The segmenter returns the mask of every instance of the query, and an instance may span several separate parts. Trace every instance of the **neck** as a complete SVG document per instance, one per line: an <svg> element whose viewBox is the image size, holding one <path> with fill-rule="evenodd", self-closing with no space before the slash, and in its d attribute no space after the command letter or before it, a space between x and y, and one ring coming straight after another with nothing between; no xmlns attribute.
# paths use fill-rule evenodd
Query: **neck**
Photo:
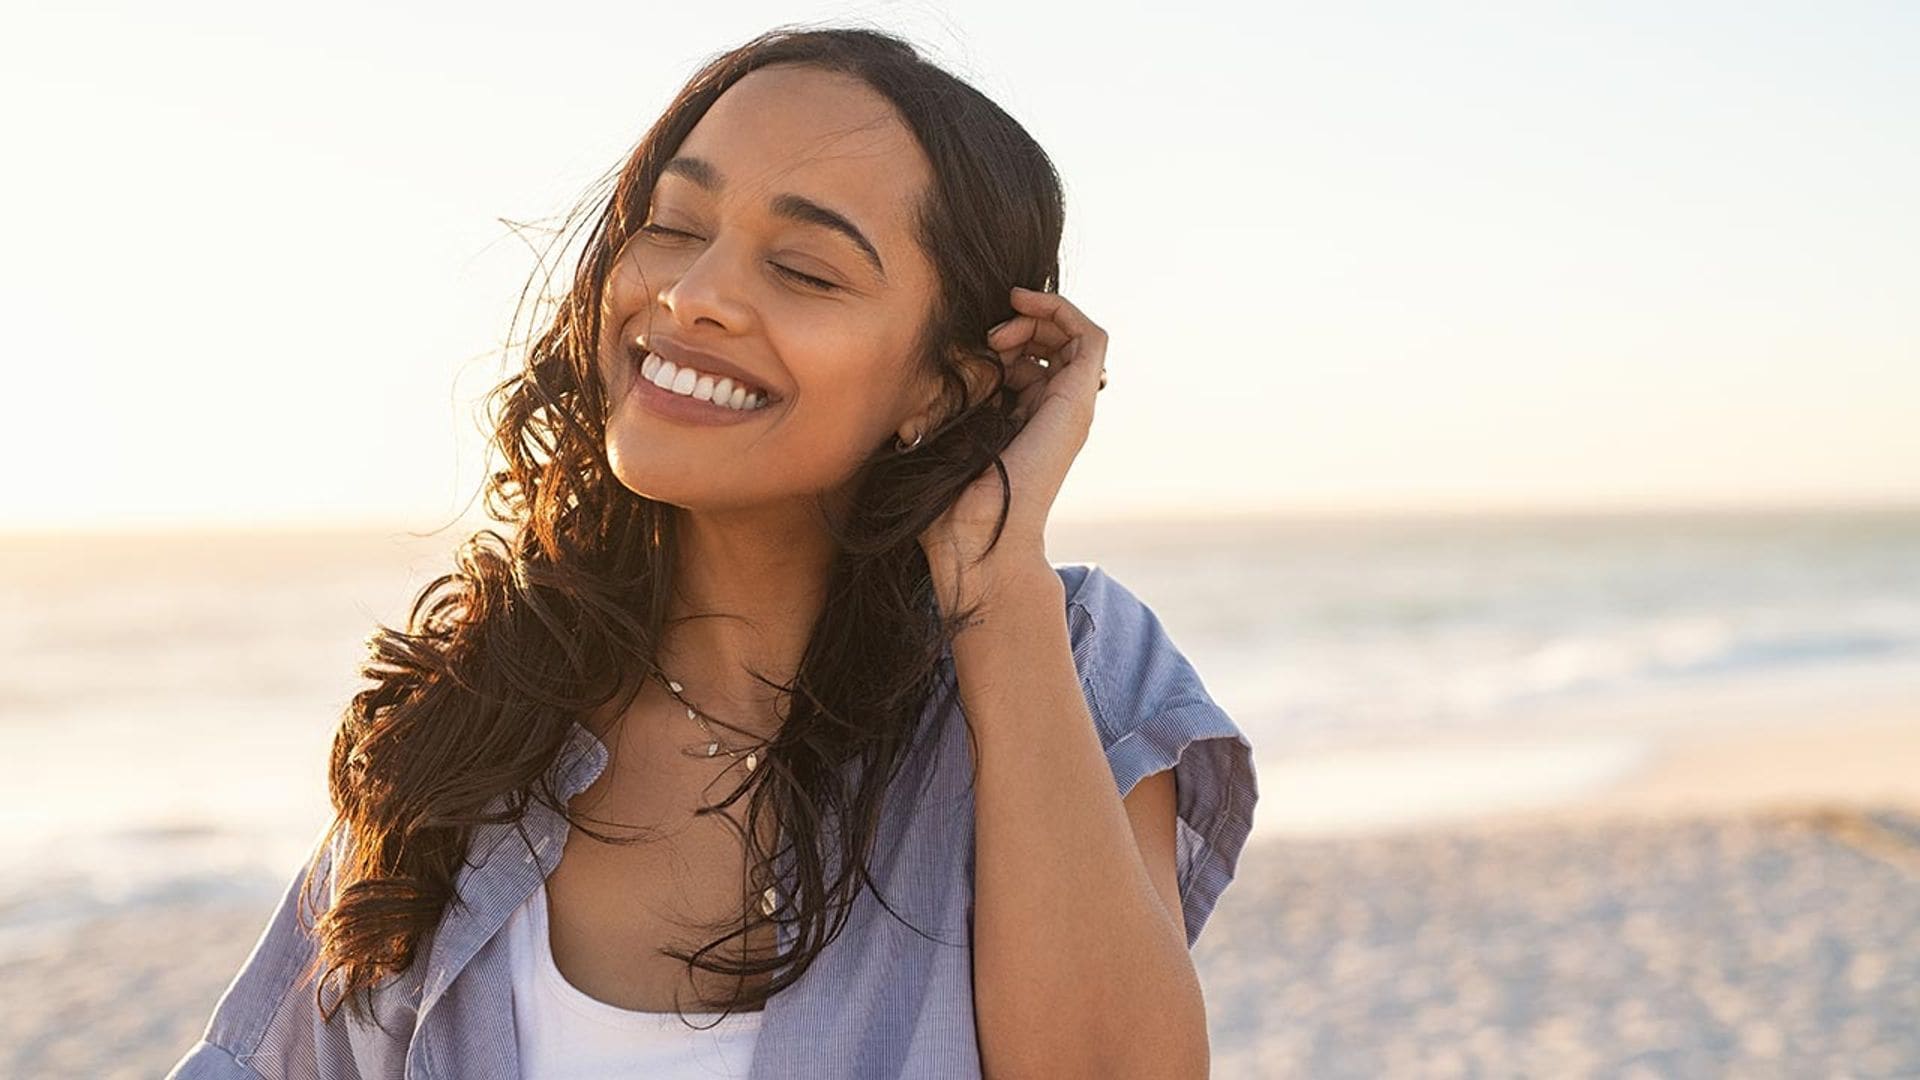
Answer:
<svg viewBox="0 0 1920 1080"><path fill-rule="evenodd" d="M783 684L793 679L825 601L826 580L834 553L830 537L809 507L803 510L756 508L735 511L677 510L673 532L675 547L671 599L657 661L667 677L682 684L681 694L700 711L770 738L776 728L781 693L752 677L754 671Z"/></svg>

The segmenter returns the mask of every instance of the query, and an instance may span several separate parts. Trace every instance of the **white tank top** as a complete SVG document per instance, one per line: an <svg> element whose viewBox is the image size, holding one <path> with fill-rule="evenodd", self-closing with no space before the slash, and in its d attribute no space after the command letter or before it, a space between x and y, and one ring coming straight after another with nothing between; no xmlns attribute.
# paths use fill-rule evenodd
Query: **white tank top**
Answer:
<svg viewBox="0 0 1920 1080"><path fill-rule="evenodd" d="M548 926L546 891L543 884L514 912L505 928L512 985L513 1010L522 1080L592 1080L615 1075L642 1075L669 1080L710 1080L746 1077L765 1011L737 1012L715 1024L711 1017L692 1013L686 1022L676 1013L628 1010L593 998L568 982L554 963Z"/></svg>

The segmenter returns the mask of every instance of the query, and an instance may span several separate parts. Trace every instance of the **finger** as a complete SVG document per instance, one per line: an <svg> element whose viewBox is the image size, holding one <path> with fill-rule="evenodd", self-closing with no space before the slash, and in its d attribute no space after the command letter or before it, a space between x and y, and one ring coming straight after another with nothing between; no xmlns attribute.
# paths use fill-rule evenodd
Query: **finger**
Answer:
<svg viewBox="0 0 1920 1080"><path fill-rule="evenodd" d="M1068 383L1070 396L1084 391L1089 400L1099 389L1097 380L1104 366L1107 343L1106 331L1090 320L1065 298L1053 293L1042 293L1016 288L1013 292L1016 306L1046 309L1033 314L1046 320L1041 325L1053 324L1069 334L1069 340L1054 353L1050 367L1063 367L1076 369Z"/></svg>
<svg viewBox="0 0 1920 1080"><path fill-rule="evenodd" d="M1004 367L1010 372L1009 381L1013 378L1013 373L1023 373L1031 369L1044 373L1051 367L1058 367L1066 362L1062 357L1071 353L1072 343L1062 348L1049 351L1026 345L1001 350L998 354Z"/></svg>
<svg viewBox="0 0 1920 1080"><path fill-rule="evenodd" d="M1017 315L989 333L987 340L989 346L1000 352L1023 345L1033 345L1027 351L1050 351L1064 345L1071 337L1061 326L1049 321L1045 321L1033 316Z"/></svg>
<svg viewBox="0 0 1920 1080"><path fill-rule="evenodd" d="M1097 341L1104 345L1107 337L1106 331L1084 314L1080 309L1058 293L1042 292L1015 286L1011 293L1013 305L1018 312L1051 321L1065 331L1067 337L1081 337Z"/></svg>
<svg viewBox="0 0 1920 1080"><path fill-rule="evenodd" d="M1052 367L1060 369L1050 380L1061 384L1062 393L1082 398L1091 406L1094 396L1100 389L1104 370L1105 346L1082 348L1089 344L1086 339L1078 339L1065 350L1065 362L1056 361Z"/></svg>
<svg viewBox="0 0 1920 1080"><path fill-rule="evenodd" d="M1077 336L1046 359L1046 378L1049 383L1057 385L1061 394L1070 398L1085 396L1089 399L1100 389L1098 384L1104 370L1105 354L1104 342Z"/></svg>
<svg viewBox="0 0 1920 1080"><path fill-rule="evenodd" d="M1036 374L1043 377L1065 364L1058 350L1051 356L1031 351L1025 347L1008 351L1001 356L1003 364L1009 373L1009 382L1029 374Z"/></svg>
<svg viewBox="0 0 1920 1080"><path fill-rule="evenodd" d="M1046 381L1048 370L1030 359L1022 357L1015 357L1006 359L1007 372L1004 385L1018 393L1022 392L1034 385Z"/></svg>
<svg viewBox="0 0 1920 1080"><path fill-rule="evenodd" d="M1059 347L1050 349L1031 343L1022 344L1003 349L998 353L1004 366L1011 371L1037 370L1043 374L1049 370L1063 366L1074 353L1076 346L1072 341Z"/></svg>
<svg viewBox="0 0 1920 1080"><path fill-rule="evenodd" d="M1046 370L1030 364L1037 375L1019 393L1013 412L1017 419L1023 423L1030 418L1049 391L1050 377Z"/></svg>

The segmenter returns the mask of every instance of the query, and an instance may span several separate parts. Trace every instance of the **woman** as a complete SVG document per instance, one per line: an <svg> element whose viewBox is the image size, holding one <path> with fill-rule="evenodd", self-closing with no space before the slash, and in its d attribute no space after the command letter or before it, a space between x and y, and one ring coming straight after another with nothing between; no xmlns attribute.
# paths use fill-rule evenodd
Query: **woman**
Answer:
<svg viewBox="0 0 1920 1080"><path fill-rule="evenodd" d="M1044 519L1093 418L1108 335L1054 290L1063 200L1049 159L1011 117L894 37L868 30L781 28L718 57L693 77L621 169L554 318L492 399L504 468L491 478L489 508L516 527L511 541L483 529L417 601L407 632L384 629L334 742L329 785L338 814L174 1077L995 1076L1205 1076L1205 1007L1188 951L1235 868L1256 798L1249 746L1141 601L1097 566L1046 560Z"/></svg>

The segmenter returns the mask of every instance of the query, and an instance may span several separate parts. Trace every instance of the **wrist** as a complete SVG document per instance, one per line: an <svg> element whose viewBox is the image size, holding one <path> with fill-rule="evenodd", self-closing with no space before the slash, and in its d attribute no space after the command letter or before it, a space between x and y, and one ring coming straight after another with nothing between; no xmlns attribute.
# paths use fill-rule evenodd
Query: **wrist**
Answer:
<svg viewBox="0 0 1920 1080"><path fill-rule="evenodd" d="M986 610L1038 598L1050 603L1064 603L1064 584L1042 552L997 552L992 557L967 565L952 563L930 564L931 577L944 613L952 614L964 607L977 605Z"/></svg>

